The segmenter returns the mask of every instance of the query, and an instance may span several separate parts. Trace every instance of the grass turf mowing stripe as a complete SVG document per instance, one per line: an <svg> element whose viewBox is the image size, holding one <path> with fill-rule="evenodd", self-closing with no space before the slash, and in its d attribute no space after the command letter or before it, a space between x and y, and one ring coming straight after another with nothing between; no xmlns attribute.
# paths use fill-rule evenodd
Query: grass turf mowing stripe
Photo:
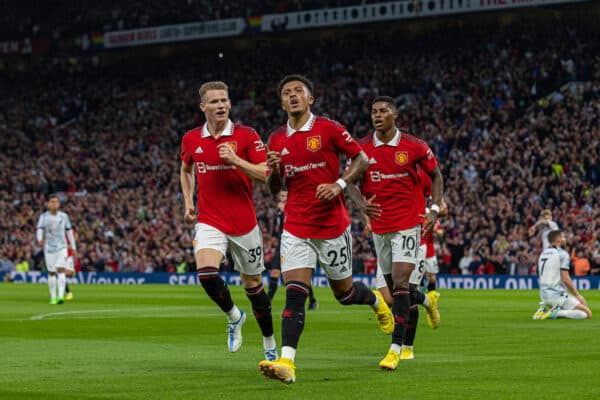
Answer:
<svg viewBox="0 0 600 400"><path fill-rule="evenodd" d="M415 360L401 362L395 372L380 371L377 364L389 347L390 337L380 333L371 311L367 306L342 307L337 303L328 289L315 289L321 308L307 314L306 327L299 344L297 359L297 383L289 386L263 379L256 366L262 358L262 342L257 324L250 317L244 328L244 343L239 353L228 353L226 343L226 320L199 287L174 286L74 285L75 300L59 306L49 306L46 285L18 284L0 284L0 399L60 398L103 399L225 399L240 397L247 399L359 399L398 396L421 399L508 398L519 399L578 398L599 398L600 392L595 383L600 350L597 334L600 323L594 319L586 321L532 321L531 317L537 307L538 293L533 291L489 291L443 290L440 301L441 325L435 332L421 319L415 342ZM280 315L284 302L284 293L277 293L273 307L276 336L280 342ZM241 288L231 287L233 298L243 310L250 311L251 307ZM600 309L600 291L583 292L593 312ZM33 320L29 318L50 313L66 313Z"/></svg>

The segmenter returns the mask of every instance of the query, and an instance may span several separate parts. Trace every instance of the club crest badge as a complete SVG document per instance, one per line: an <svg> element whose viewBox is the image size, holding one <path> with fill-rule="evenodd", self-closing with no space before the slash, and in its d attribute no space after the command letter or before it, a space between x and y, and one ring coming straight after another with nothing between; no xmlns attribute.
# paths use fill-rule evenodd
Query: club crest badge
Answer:
<svg viewBox="0 0 600 400"><path fill-rule="evenodd" d="M321 137L319 136L312 136L307 138L307 149L310 151L315 152L321 149Z"/></svg>
<svg viewBox="0 0 600 400"><path fill-rule="evenodd" d="M237 152L237 142L233 141L234 142L228 142L226 143L236 154Z"/></svg>
<svg viewBox="0 0 600 400"><path fill-rule="evenodd" d="M408 153L405 151L395 152L395 161L397 165L403 165L407 163L408 161Z"/></svg>

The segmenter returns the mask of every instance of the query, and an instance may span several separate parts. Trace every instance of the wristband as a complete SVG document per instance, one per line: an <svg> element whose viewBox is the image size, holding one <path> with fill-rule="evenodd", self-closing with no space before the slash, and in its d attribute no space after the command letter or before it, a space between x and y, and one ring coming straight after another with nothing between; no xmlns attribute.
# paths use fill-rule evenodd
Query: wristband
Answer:
<svg viewBox="0 0 600 400"><path fill-rule="evenodd" d="M341 178L340 178L334 183L336 183L341 187L342 191L347 187L347 183Z"/></svg>
<svg viewBox="0 0 600 400"><path fill-rule="evenodd" d="M439 205L435 204L431 205L430 209L431 211L437 213L435 214L439 214L440 209Z"/></svg>

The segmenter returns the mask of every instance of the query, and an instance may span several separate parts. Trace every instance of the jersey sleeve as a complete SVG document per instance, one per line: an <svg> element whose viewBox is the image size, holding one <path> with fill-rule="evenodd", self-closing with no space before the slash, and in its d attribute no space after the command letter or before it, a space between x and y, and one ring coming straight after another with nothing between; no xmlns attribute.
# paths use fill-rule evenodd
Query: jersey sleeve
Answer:
<svg viewBox="0 0 600 400"><path fill-rule="evenodd" d="M426 143L422 142L417 144L417 162L425 172L429 174L431 172L439 165L432 151Z"/></svg>
<svg viewBox="0 0 600 400"><path fill-rule="evenodd" d="M257 132L251 129L248 136L248 142L246 148L246 155L248 161L254 164L258 164L266 162L266 151L265 146Z"/></svg>
<svg viewBox="0 0 600 400"><path fill-rule="evenodd" d="M338 123L334 123L333 130L333 144L335 149L344 154L349 158L353 158L362 151L362 147L358 143L350 134L344 126Z"/></svg>
<svg viewBox="0 0 600 400"><path fill-rule="evenodd" d="M186 137L184 135L184 137L181 144L181 148L180 159L186 164L190 165L194 163L192 155L188 148Z"/></svg>
<svg viewBox="0 0 600 400"><path fill-rule="evenodd" d="M423 193L426 198L430 196L431 196L432 192L431 187L432 182L431 178L428 173L427 173L421 168L418 169L418 174Z"/></svg>
<svg viewBox="0 0 600 400"><path fill-rule="evenodd" d="M44 226L44 213L42 213L39 218L38 221L36 233L36 238L38 242L42 240L43 240Z"/></svg>
<svg viewBox="0 0 600 400"><path fill-rule="evenodd" d="M72 228L72 226L70 220L68 216L69 215L65 213L64 215L63 213L65 220L65 229L67 230L71 230Z"/></svg>
<svg viewBox="0 0 600 400"><path fill-rule="evenodd" d="M37 225L37 229L43 229L44 227L44 213L43 213L41 214L40 214Z"/></svg>
<svg viewBox="0 0 600 400"><path fill-rule="evenodd" d="M569 254L565 251L564 251L559 252L560 269L563 270L569 270L570 258Z"/></svg>

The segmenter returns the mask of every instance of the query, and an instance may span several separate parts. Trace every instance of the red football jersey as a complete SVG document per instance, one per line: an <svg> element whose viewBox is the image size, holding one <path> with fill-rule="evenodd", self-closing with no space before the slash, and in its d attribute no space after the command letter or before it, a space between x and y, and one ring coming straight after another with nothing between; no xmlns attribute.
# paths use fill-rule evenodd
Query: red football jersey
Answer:
<svg viewBox="0 0 600 400"><path fill-rule="evenodd" d="M340 176L340 153L352 158L361 152L361 147L352 137L343 125L329 119L312 115L305 125L297 131L293 131L287 124L280 127L272 133L269 139L269 149L281 153L282 163L282 172L288 192L288 196L285 211L284 229L296 236L302 238L329 239L340 236L351 223L346 208L343 194L330 201L322 201L316 198L317 186L324 183L334 183Z"/></svg>
<svg viewBox="0 0 600 400"><path fill-rule="evenodd" d="M236 236L245 234L251 231L257 224L256 214L253 199L252 181L246 174L234 166L227 163L219 157L218 145L225 143L231 147L239 157L253 164L261 163L266 161L266 153L264 145L256 131L249 127L233 123L229 121L223 133L216 139L208 132L207 124L186 133L182 139L181 150L181 160L187 164L194 164L198 194L198 221L214 227L226 234Z"/></svg>
<svg viewBox="0 0 600 400"><path fill-rule="evenodd" d="M421 223L420 212L417 212L417 198L423 197L422 201L424 205L424 196L415 195L421 185L417 170L418 165L427 173L433 171L437 165L437 161L432 152L424 141L404 132L396 130L396 134L392 140L386 144L378 140L374 133L370 134L361 141L363 148L369 159L369 166L363 179L362 192L368 198L376 195L375 202L381 205L382 214L379 218L371 219L371 225L374 233L379 234L399 231L415 227Z"/></svg>

